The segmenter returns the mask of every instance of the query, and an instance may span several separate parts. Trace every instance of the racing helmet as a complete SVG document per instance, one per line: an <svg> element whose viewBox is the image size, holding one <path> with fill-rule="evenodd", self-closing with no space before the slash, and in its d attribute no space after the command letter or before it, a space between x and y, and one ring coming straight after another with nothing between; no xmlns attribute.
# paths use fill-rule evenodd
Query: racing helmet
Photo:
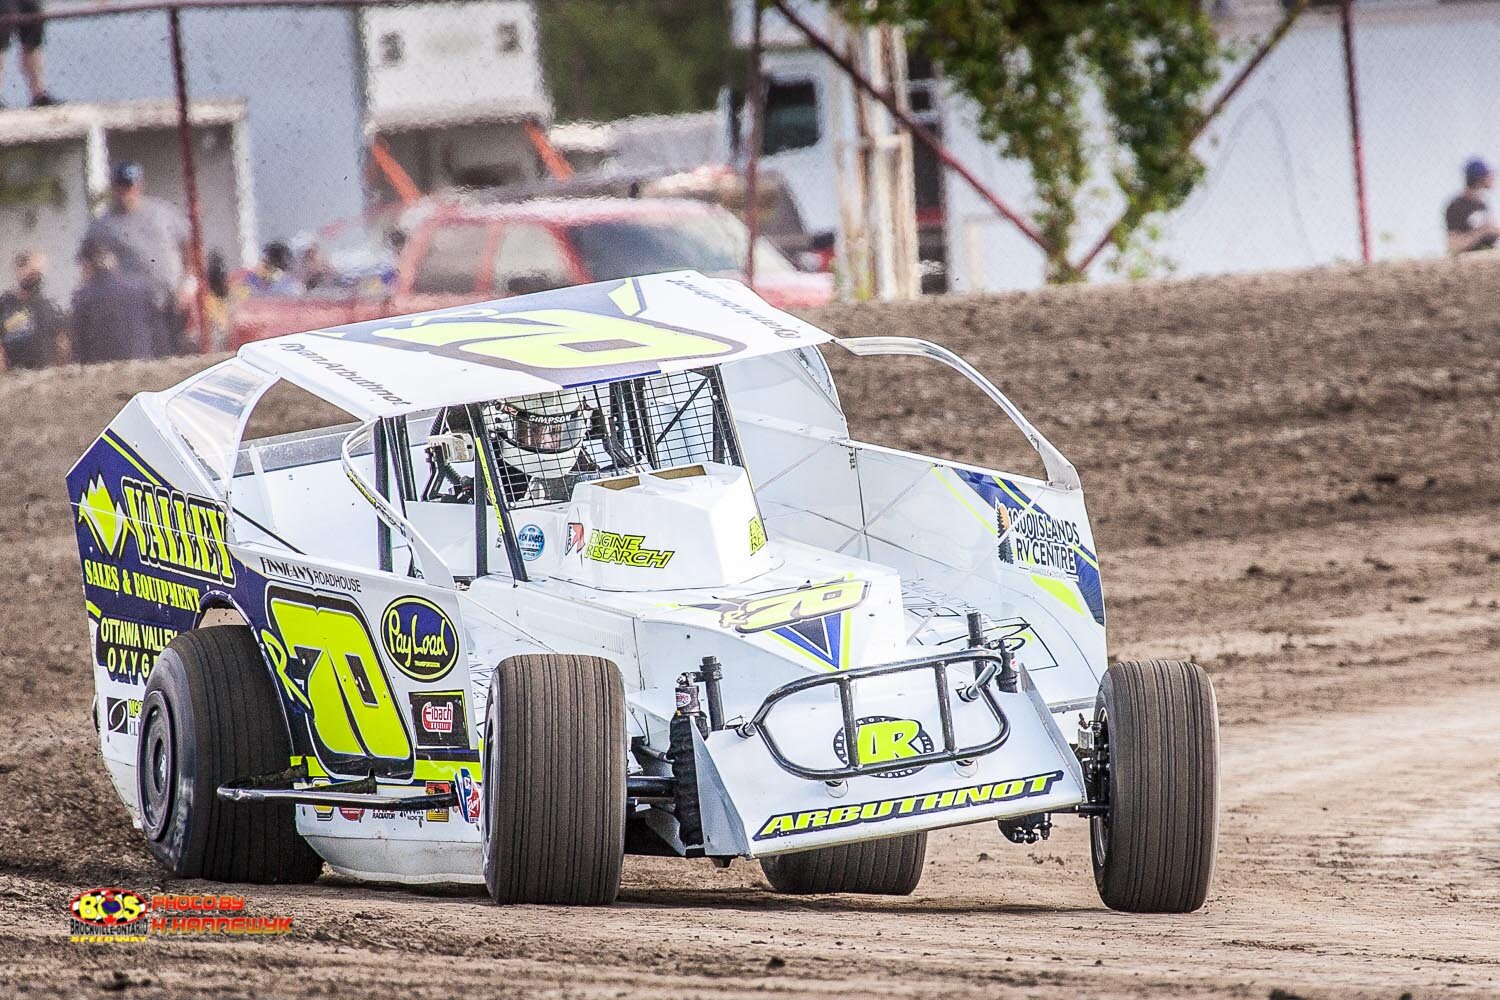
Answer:
<svg viewBox="0 0 1500 1000"><path fill-rule="evenodd" d="M500 461L529 477L559 478L571 472L587 435L591 413L578 389L557 391L496 402L494 409L495 442Z"/></svg>

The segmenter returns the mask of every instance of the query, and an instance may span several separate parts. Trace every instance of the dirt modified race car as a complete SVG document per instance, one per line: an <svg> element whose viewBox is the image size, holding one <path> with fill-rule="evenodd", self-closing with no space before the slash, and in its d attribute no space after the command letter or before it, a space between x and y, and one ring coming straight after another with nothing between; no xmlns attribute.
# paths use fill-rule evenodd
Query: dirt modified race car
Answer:
<svg viewBox="0 0 1500 1000"><path fill-rule="evenodd" d="M1089 822L1098 890L1111 908L1180 912L1200 907L1209 888L1216 840L1217 726L1212 686L1186 662L1107 663L1098 561L1076 471L997 388L961 359L933 343L885 336L839 339L770 306L739 283L676 271L263 340L168 390L134 397L69 472L94 654L97 726L107 771L154 853L173 875L239 882L310 881L323 870L396 883L485 882L495 901L603 904L616 898L624 853L757 860L777 891L909 894L919 882L930 829L992 821L1016 843L1045 837L1061 813ZM911 355L948 365L976 384L1039 451L1047 482L851 441L820 344L862 355ZM243 441L257 402L282 379L347 412L351 423Z"/></svg>

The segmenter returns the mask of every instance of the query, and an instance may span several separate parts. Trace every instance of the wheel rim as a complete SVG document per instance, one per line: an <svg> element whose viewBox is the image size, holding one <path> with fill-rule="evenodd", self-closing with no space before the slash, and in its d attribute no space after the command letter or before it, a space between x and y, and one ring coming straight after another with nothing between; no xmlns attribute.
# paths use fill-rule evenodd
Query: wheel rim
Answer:
<svg viewBox="0 0 1500 1000"><path fill-rule="evenodd" d="M1102 704L1096 712L1097 732L1103 734L1104 763L1102 773L1097 773L1095 778L1096 792L1101 793L1108 807L1106 813L1093 815L1090 819L1091 844L1096 862L1102 864L1108 856L1110 843L1110 820L1112 813L1114 798L1110 785L1110 776L1108 750L1108 716Z"/></svg>
<svg viewBox="0 0 1500 1000"><path fill-rule="evenodd" d="M144 831L151 840L161 840L168 826L175 798L176 774L175 750L171 716L163 699L156 695L148 699L140 729L140 750L138 758L138 789Z"/></svg>
<svg viewBox="0 0 1500 1000"><path fill-rule="evenodd" d="M493 823L494 807L493 798L498 787L496 761L498 742L498 712L494 703L494 695L492 690L486 706L486 724L484 734L484 748L481 758L482 764L480 792L481 805L479 826L481 839L484 874L487 884L493 885L496 861L490 832Z"/></svg>

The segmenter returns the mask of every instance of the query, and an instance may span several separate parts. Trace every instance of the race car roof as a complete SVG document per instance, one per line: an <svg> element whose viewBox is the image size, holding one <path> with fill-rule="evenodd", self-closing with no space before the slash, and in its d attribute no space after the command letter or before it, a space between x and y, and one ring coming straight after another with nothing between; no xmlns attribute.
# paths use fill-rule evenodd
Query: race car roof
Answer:
<svg viewBox="0 0 1500 1000"><path fill-rule="evenodd" d="M828 334L768 304L738 281L710 278L693 271L679 271L592 284L302 333L246 344L238 354L250 364L293 383L365 420L444 406L515 397L640 376L703 367L826 342Z"/></svg>

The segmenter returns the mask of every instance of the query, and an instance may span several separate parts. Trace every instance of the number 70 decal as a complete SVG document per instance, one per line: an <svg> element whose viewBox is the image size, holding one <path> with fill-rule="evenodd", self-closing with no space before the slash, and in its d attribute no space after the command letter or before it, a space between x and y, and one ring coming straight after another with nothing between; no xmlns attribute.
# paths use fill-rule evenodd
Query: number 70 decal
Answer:
<svg viewBox="0 0 1500 1000"><path fill-rule="evenodd" d="M383 762L410 766L413 755L411 741L392 692L390 682L359 607L352 601L329 595L313 595L272 586L266 596L267 617L274 630L261 633L282 689L308 714L308 732L325 762L337 769L340 762L372 758Z"/></svg>

